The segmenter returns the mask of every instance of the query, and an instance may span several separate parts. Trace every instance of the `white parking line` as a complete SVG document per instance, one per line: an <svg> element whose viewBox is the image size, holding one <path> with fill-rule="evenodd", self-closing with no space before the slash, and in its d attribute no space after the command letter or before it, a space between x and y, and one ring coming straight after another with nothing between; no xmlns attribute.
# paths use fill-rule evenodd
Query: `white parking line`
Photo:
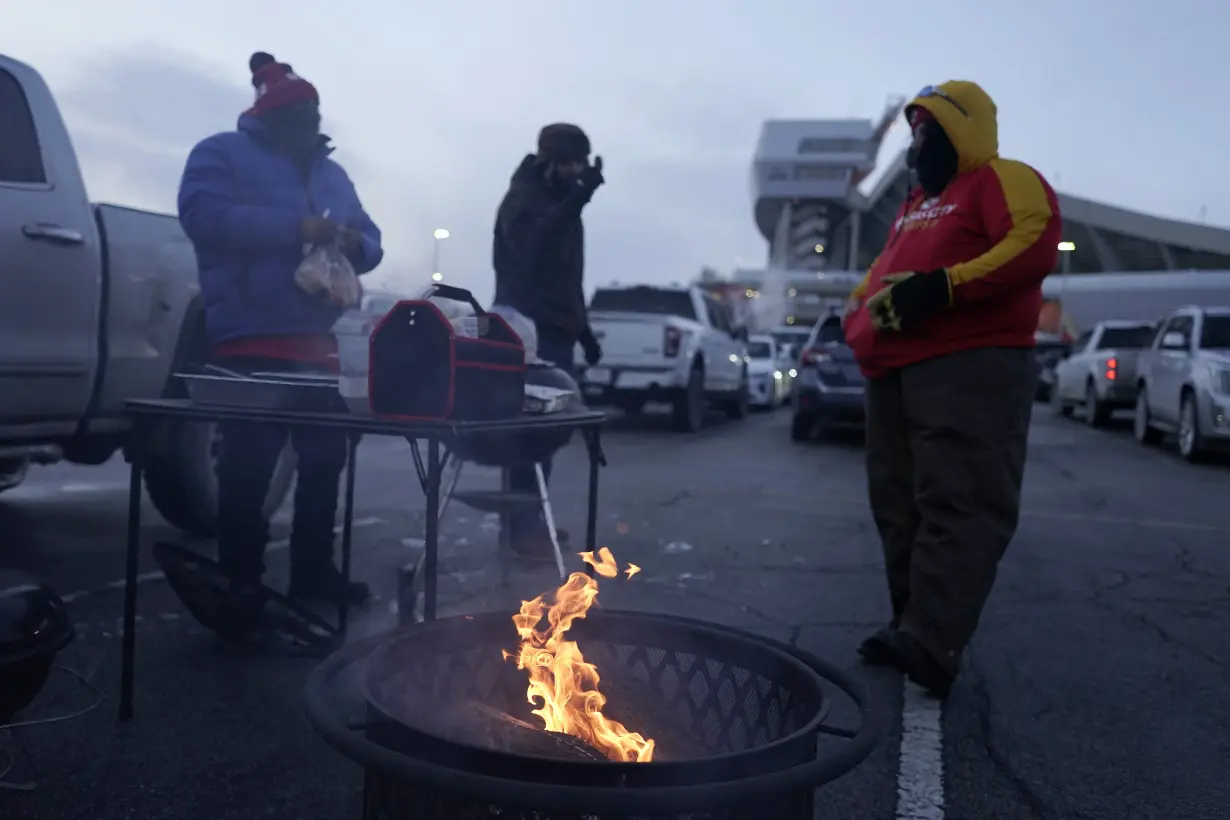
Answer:
<svg viewBox="0 0 1230 820"><path fill-rule="evenodd" d="M902 732L897 783L898 797L896 820L945 820L942 713L942 702L930 697L920 688L907 680L904 684L902 719Z"/></svg>
<svg viewBox="0 0 1230 820"><path fill-rule="evenodd" d="M1033 511L1023 508L1022 516L1047 520L1064 520L1100 524L1116 525L1157 529L1173 529L1212 533L1230 533L1230 525L1219 525L1200 522L1178 521L1124 517L1097 514Z"/></svg>

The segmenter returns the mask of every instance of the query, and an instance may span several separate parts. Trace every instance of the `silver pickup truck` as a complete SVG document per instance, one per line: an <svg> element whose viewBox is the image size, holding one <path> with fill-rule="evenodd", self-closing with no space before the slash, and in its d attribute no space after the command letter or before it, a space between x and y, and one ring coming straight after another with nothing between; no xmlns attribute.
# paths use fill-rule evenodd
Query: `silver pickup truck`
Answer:
<svg viewBox="0 0 1230 820"><path fill-rule="evenodd" d="M1157 325L1151 322L1118 320L1100 322L1091 329L1080 334L1072 344L1070 352L1054 366L1050 395L1051 407L1060 415L1071 415L1074 407L1082 407L1085 422L1092 426L1104 426L1115 410L1131 408L1135 403L1137 385L1136 368L1141 351L1149 346Z"/></svg>
<svg viewBox="0 0 1230 820"><path fill-rule="evenodd" d="M182 395L173 374L196 363L204 355L204 325L194 253L175 217L90 202L70 137L51 91L35 69L0 54L0 120L8 123L0 140L0 386L0 491L20 485L31 464L66 460L74 464L101 465L127 447L130 427L124 413L124 400ZM213 530L216 495L213 468L213 425L180 425L148 455L147 492L166 521L186 531L207 535ZM279 465L266 507L269 512L281 504L293 479L294 461L289 449Z"/></svg>
<svg viewBox="0 0 1230 820"><path fill-rule="evenodd" d="M1213 450L1230 448L1230 307L1186 307L1175 311L1164 319L1149 349L1142 355L1137 375L1138 386L1134 430L1137 441L1147 445L1158 444L1165 433L1175 433L1180 455L1188 461L1197 461Z"/></svg>

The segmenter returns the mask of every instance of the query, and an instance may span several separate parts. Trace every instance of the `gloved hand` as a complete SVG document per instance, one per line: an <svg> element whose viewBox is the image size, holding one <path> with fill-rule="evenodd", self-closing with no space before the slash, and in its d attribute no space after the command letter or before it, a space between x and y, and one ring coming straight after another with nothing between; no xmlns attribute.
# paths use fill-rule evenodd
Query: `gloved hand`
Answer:
<svg viewBox="0 0 1230 820"><path fill-rule="evenodd" d="M302 241L307 244L316 245L325 245L334 242L338 237L341 230L339 225L321 216L309 216L302 219L299 226L299 234Z"/></svg>
<svg viewBox="0 0 1230 820"><path fill-rule="evenodd" d="M584 194L586 201L592 196L596 189L605 183L603 172L603 160L601 156L596 156L593 164L583 169L577 177L577 185Z"/></svg>
<svg viewBox="0 0 1230 820"><path fill-rule="evenodd" d="M349 228L341 229L340 235L342 250L348 257L358 257L363 251L362 235L359 231Z"/></svg>
<svg viewBox="0 0 1230 820"><path fill-rule="evenodd" d="M871 297L866 304L873 326L880 330L904 331L916 327L919 323L939 310L950 307L952 303L952 286L946 269L888 275L884 279L888 286Z"/></svg>
<svg viewBox="0 0 1230 820"><path fill-rule="evenodd" d="M591 328L587 327L582 333L579 341L582 347L586 363L590 366L594 366L601 360L602 354L602 350Z"/></svg>

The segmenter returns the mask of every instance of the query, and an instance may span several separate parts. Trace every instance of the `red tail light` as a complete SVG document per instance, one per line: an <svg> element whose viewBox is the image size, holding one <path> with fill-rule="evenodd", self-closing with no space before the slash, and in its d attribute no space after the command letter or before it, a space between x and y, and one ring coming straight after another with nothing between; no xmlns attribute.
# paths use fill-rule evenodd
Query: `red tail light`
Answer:
<svg viewBox="0 0 1230 820"><path fill-rule="evenodd" d="M665 357L672 358L678 356L681 347L682 339L682 332L677 328L669 326L664 329L663 350Z"/></svg>
<svg viewBox="0 0 1230 820"><path fill-rule="evenodd" d="M1107 360L1106 365L1105 378L1112 381L1117 378L1117 360L1112 357Z"/></svg>
<svg viewBox="0 0 1230 820"><path fill-rule="evenodd" d="M824 362L829 361L831 357L821 349L809 348L803 351L800 358L800 366L815 365Z"/></svg>

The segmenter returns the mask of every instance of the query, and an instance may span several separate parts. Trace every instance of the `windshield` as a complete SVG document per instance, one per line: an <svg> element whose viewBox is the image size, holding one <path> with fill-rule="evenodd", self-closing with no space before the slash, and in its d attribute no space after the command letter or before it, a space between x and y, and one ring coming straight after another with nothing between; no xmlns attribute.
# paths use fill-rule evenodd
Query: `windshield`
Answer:
<svg viewBox="0 0 1230 820"><path fill-rule="evenodd" d="M753 359L769 359L772 355L772 346L769 342L753 340L749 342L747 348L749 357Z"/></svg>
<svg viewBox="0 0 1230 820"><path fill-rule="evenodd" d="M1123 349L1135 349L1148 347L1155 333L1153 326L1140 326L1138 327L1126 327L1104 328L1097 346L1099 350L1114 348Z"/></svg>
<svg viewBox="0 0 1230 820"><path fill-rule="evenodd" d="M589 307L590 311L604 311L641 313L672 316L695 320L696 317L691 296L687 291L644 287L596 290Z"/></svg>
<svg viewBox="0 0 1230 820"><path fill-rule="evenodd" d="M846 342L843 329L839 319L826 319L816 330L815 343L819 345L830 344L844 344Z"/></svg>
<svg viewBox="0 0 1230 820"><path fill-rule="evenodd" d="M1230 349L1230 316L1206 316L1203 325L1199 346L1203 349Z"/></svg>
<svg viewBox="0 0 1230 820"><path fill-rule="evenodd" d="M773 333L772 335L775 341L780 345L800 345L805 342L810 334L810 329L798 331L784 331Z"/></svg>

